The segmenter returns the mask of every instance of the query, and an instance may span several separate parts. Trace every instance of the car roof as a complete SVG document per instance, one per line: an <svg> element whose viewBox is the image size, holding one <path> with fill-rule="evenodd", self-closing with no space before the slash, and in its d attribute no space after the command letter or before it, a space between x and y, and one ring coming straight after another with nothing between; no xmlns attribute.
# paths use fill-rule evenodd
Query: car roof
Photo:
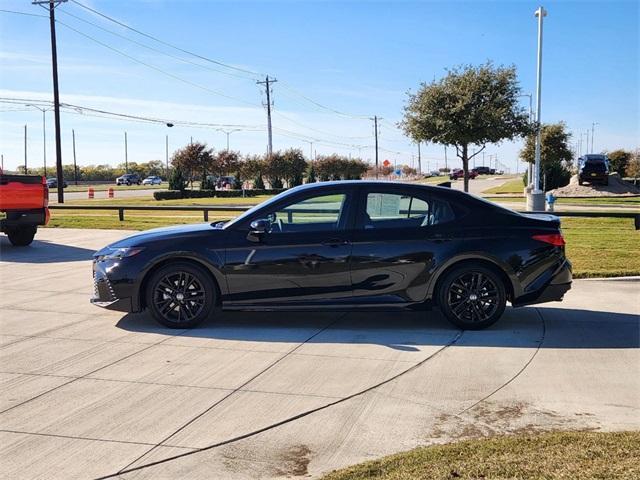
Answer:
<svg viewBox="0 0 640 480"><path fill-rule="evenodd" d="M447 187L394 181L372 180L339 180L335 181L329 181L310 183L291 188L288 191L292 193L316 189L328 189L347 186L354 187L360 186L369 187L373 186L399 188L403 188L409 190L418 190L436 192L456 195L460 193L464 193Z"/></svg>

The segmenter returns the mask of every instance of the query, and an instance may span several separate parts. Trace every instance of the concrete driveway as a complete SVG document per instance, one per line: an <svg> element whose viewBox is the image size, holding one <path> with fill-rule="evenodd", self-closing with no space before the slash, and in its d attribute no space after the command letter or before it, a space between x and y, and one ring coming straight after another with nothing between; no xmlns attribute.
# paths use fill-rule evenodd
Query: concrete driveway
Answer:
<svg viewBox="0 0 640 480"><path fill-rule="evenodd" d="M17 250L0 237L0 477L10 479L63 479L108 477L125 479L296 478L316 477L329 470L421 445L496 434L561 429L627 430L640 428L639 283L628 281L576 281L564 302L506 311L504 318L490 330L464 333L450 326L437 312L316 313L228 313L190 332L159 328L146 314L128 315L102 310L87 303L92 290L89 258L93 250L124 235L123 231L42 229L32 247Z"/></svg>

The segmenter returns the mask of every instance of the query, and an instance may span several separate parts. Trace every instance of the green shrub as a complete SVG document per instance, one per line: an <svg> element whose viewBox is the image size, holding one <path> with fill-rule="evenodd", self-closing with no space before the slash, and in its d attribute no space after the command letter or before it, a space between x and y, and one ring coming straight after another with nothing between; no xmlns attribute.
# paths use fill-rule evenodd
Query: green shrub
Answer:
<svg viewBox="0 0 640 480"><path fill-rule="evenodd" d="M153 195L155 200L169 200L195 198L211 198L215 197L220 198L237 198L243 196L243 190L185 190L181 191L163 190L154 191ZM244 191L244 196L251 197L261 195L275 195L280 193L286 189L248 189Z"/></svg>
<svg viewBox="0 0 640 480"><path fill-rule="evenodd" d="M182 191L186 189L187 180L182 169L178 167L174 167L170 174L169 181L169 190Z"/></svg>

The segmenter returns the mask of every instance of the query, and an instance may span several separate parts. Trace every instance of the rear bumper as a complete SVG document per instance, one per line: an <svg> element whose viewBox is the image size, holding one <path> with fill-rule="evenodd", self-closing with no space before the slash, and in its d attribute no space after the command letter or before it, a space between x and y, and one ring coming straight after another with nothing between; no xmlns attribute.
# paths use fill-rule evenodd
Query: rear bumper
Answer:
<svg viewBox="0 0 640 480"><path fill-rule="evenodd" d="M49 212L48 208L44 208L40 209L19 211L5 211L6 217L0 221L0 231L5 231L12 228L17 228L29 226L47 225L49 218Z"/></svg>
<svg viewBox="0 0 640 480"><path fill-rule="evenodd" d="M585 181L589 182L594 181L603 182L607 180L609 175L607 173L593 172L587 173L582 173L578 176L581 181Z"/></svg>
<svg viewBox="0 0 640 480"><path fill-rule="evenodd" d="M562 300L566 292L571 289L572 277L572 265L568 260L564 260L564 262L551 274L551 278L540 288L532 292L526 294L514 300L512 303L514 307Z"/></svg>

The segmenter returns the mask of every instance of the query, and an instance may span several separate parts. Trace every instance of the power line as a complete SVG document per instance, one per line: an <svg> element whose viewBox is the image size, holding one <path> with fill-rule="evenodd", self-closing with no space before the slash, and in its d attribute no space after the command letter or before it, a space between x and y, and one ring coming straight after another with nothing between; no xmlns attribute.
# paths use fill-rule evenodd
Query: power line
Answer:
<svg viewBox="0 0 640 480"><path fill-rule="evenodd" d="M195 62L186 59L166 52L130 38L96 24L64 10L60 11L66 15L70 16L84 23L117 37L125 40L149 50L164 55L182 62L209 70L215 72L243 79L251 79L245 75L241 75L234 73L218 69Z"/></svg>
<svg viewBox="0 0 640 480"><path fill-rule="evenodd" d="M42 18L50 18L46 15L43 15L30 13L17 11L4 9L0 9L0 12L5 13L15 14L25 16L37 17Z"/></svg>
<svg viewBox="0 0 640 480"><path fill-rule="evenodd" d="M242 99L228 95L201 85L166 71L154 65L145 62L136 58L99 40L83 32L78 30L63 22L57 20L56 22L63 26L88 39L135 62L154 70L164 75L184 83L212 94L236 101L256 107L257 105Z"/></svg>
<svg viewBox="0 0 640 480"><path fill-rule="evenodd" d="M263 76L263 74L215 60L198 54L193 52L171 44L154 36L141 31L115 19L75 0L71 0L71 2L101 17L133 32L181 52L195 57L208 62L257 77Z"/></svg>
<svg viewBox="0 0 640 480"><path fill-rule="evenodd" d="M242 68L219 61L176 46L159 38L141 31L83 4L75 0L70 0L75 4L120 26L152 40L184 53L208 62L247 74L252 75L252 77L265 77L265 74ZM285 82L281 82L284 88L317 107L341 116L358 119L367 119L370 117L363 115L359 115L348 113L329 107L306 96Z"/></svg>

